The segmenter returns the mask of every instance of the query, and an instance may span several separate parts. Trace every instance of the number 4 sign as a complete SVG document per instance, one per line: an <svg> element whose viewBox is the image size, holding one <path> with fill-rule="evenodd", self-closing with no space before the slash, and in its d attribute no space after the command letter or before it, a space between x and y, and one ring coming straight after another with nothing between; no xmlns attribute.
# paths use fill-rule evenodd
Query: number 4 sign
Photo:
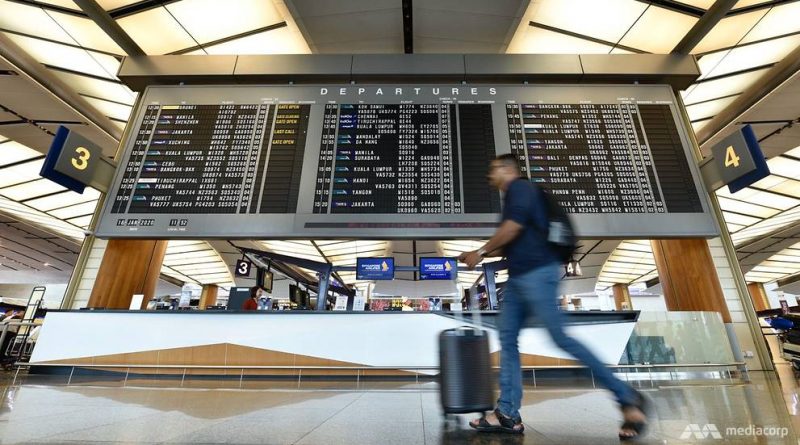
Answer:
<svg viewBox="0 0 800 445"><path fill-rule="evenodd" d="M252 268L252 263L248 261L244 260L237 260L235 268L235 277L250 277L250 272Z"/></svg>
<svg viewBox="0 0 800 445"><path fill-rule="evenodd" d="M769 174L769 170L755 135L751 127L746 125L723 139L712 148L713 164L724 184L729 185L729 190L733 193L761 179Z"/></svg>
<svg viewBox="0 0 800 445"><path fill-rule="evenodd" d="M724 167L738 167L740 164L740 157L736 155L735 148L731 145L726 148Z"/></svg>

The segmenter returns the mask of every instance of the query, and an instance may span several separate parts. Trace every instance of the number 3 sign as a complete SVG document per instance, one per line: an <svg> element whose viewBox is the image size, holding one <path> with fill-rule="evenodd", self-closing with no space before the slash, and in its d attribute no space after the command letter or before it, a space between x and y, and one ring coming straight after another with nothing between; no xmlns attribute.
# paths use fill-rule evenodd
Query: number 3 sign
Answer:
<svg viewBox="0 0 800 445"><path fill-rule="evenodd" d="M237 260L235 268L235 276L240 277L250 277L250 272L252 268L252 263L248 261L244 260Z"/></svg>

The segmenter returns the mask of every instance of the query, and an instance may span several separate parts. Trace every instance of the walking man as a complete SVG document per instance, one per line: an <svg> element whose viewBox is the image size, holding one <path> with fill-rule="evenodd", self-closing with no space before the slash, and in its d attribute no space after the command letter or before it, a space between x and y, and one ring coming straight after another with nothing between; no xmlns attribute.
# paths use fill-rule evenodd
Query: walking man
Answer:
<svg viewBox="0 0 800 445"><path fill-rule="evenodd" d="M522 378L518 345L518 335L527 317L534 316L544 325L555 344L591 369L596 379L613 393L622 411L624 420L619 433L620 440L636 439L645 433L647 401L640 393L614 376L612 372L582 344L567 335L564 329L565 316L557 306L558 288L562 272L562 264L550 247L547 239L548 221L547 205L542 191L528 180L521 177L519 165L514 154L503 154L492 161L488 176L490 185L504 192L502 223L490 240L479 250L461 253L458 260L473 268L486 256L507 256L509 275L499 320L499 333L501 346L500 375L500 394L495 411L482 418L473 420L469 425L480 431L500 431L520 434L524 429L520 413L522 397Z"/></svg>

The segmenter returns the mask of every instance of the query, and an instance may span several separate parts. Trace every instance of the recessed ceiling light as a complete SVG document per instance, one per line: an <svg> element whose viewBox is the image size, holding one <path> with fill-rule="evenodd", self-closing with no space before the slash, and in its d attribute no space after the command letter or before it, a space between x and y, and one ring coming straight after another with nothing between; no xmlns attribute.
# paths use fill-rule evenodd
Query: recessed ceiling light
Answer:
<svg viewBox="0 0 800 445"><path fill-rule="evenodd" d="M44 267L49 267L50 265L50 264L46 262L44 263L43 264Z"/></svg>

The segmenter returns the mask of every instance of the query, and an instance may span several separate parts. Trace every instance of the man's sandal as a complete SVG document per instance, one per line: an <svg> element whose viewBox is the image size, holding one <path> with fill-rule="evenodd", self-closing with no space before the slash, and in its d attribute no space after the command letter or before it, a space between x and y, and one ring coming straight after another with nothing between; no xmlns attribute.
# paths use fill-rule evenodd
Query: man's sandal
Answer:
<svg viewBox="0 0 800 445"><path fill-rule="evenodd" d="M516 422L511 418L501 413L495 409L494 413L500 425L494 425L488 422L485 415L478 419L477 425L470 422L471 427L480 432L495 432L511 434L524 434L524 426L520 420L520 422Z"/></svg>
<svg viewBox="0 0 800 445"><path fill-rule="evenodd" d="M637 440L641 438L646 434L648 426L648 422L638 421L624 421L620 428L627 430L633 431L637 434L630 436L619 434L619 440L624 442ZM632 404L623 405L623 409L632 407L636 408L642 412L647 419L649 417L650 405L650 400L638 391L635 391L636 398L636 402Z"/></svg>

